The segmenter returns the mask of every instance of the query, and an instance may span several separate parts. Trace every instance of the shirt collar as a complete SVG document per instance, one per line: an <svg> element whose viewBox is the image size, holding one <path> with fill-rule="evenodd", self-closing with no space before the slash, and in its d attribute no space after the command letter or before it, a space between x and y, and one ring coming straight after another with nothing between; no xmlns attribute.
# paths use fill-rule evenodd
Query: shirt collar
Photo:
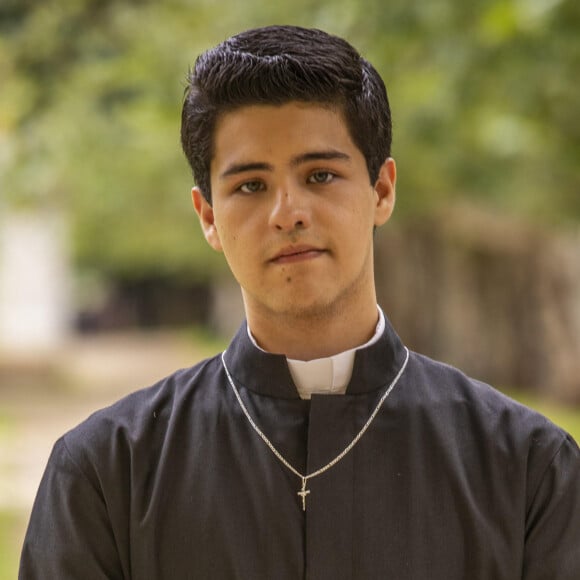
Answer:
<svg viewBox="0 0 580 580"><path fill-rule="evenodd" d="M369 392L385 385L395 376L403 361L405 355L402 343L382 311L375 334L369 342L362 346L338 355L338 371L346 385L346 395ZM298 398L300 394L294 380L288 361L284 355L268 353L259 348L251 338L246 324L244 322L225 353L226 364L237 384L263 395L285 398ZM385 329L381 332L382 322ZM348 363L345 369L344 362Z"/></svg>
<svg viewBox="0 0 580 580"><path fill-rule="evenodd" d="M373 337L363 345L345 351L328 357L304 361L286 358L291 375L301 398L310 399L312 394L344 394L352 373L356 350L369 346L379 339L385 327L384 316L381 309L377 306L379 318Z"/></svg>

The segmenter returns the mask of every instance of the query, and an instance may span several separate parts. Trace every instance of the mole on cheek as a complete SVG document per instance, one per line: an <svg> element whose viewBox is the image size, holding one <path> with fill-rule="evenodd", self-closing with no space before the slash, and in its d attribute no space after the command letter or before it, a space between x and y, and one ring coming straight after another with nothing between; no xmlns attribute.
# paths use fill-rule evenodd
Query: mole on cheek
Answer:
<svg viewBox="0 0 580 580"><path fill-rule="evenodd" d="M292 279L289 275L286 279L286 280L289 284L292 280Z"/></svg>

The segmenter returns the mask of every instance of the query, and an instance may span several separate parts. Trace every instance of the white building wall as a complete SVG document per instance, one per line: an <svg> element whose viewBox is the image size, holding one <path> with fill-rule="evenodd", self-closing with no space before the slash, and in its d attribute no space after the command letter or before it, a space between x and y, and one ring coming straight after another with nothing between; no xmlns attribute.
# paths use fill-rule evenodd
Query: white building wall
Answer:
<svg viewBox="0 0 580 580"><path fill-rule="evenodd" d="M0 207L0 297L0 354L4 357L12 355L34 356L58 347L65 339L68 333L71 315L70 288L70 271L67 228L63 216L53 212L10 211Z"/></svg>

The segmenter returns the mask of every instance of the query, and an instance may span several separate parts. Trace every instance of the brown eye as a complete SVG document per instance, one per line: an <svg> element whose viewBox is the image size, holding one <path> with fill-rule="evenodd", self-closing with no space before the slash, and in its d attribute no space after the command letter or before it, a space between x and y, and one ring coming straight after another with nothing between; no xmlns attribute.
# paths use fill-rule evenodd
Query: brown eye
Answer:
<svg viewBox="0 0 580 580"><path fill-rule="evenodd" d="M332 173L327 171L317 171L309 176L308 183L320 184L329 183L336 176Z"/></svg>
<svg viewBox="0 0 580 580"><path fill-rule="evenodd" d="M244 183L238 188L240 192L247 193L256 193L264 189L264 184L258 180L250 181Z"/></svg>

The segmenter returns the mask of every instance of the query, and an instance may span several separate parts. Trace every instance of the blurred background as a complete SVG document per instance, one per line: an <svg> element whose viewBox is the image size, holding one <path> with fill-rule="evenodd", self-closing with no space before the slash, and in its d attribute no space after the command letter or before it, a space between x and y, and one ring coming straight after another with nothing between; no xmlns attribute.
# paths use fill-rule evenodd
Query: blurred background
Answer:
<svg viewBox="0 0 580 580"><path fill-rule="evenodd" d="M192 179L179 145L180 112L186 73L200 51L247 27L285 23L321 28L349 39L378 69L386 82L394 117L394 156L399 164L396 217L376 235L376 261L379 301L408 346L453 364L542 410L580 438L580 114L580 4L575 0L365 0L297 0L283 4L261 0L0 0L0 578L15 578L18 553L33 497L54 440L93 410L223 348L242 318L240 296L222 260L204 243L189 199Z"/></svg>

